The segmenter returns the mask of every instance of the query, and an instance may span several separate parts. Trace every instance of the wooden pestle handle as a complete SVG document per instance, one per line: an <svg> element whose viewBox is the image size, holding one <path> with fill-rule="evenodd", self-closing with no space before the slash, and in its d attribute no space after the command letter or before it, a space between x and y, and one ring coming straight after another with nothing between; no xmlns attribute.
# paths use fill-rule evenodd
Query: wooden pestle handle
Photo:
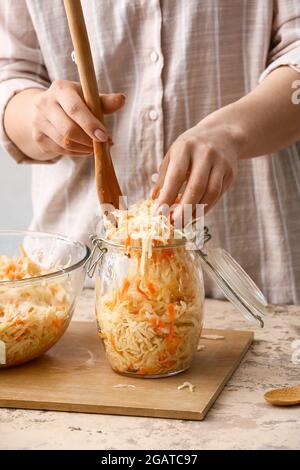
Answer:
<svg viewBox="0 0 300 470"><path fill-rule="evenodd" d="M98 87L95 72L89 41L83 13L80 0L64 0L64 4L75 54L75 58L85 102L93 114L103 123L103 116L100 103ZM102 143L94 140L93 142L95 161L95 174L97 193L100 204L113 204L115 208L119 208L119 196L121 196L121 191L114 169L111 157L108 143Z"/></svg>

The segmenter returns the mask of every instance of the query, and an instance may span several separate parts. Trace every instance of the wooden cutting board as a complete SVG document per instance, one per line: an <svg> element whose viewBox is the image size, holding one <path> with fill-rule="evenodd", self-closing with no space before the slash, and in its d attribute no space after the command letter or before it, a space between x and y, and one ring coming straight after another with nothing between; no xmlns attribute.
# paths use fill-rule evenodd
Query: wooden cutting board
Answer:
<svg viewBox="0 0 300 470"><path fill-rule="evenodd" d="M42 357L25 365L9 369L0 369L0 407L83 412L196 420L202 420L243 358L253 339L253 332L225 330L204 330L203 334L216 334L225 336L223 340L200 339L205 349L196 353L192 367L188 371L173 377L160 379L144 379L120 376L112 371L107 363L102 345L97 335L94 322L73 322L60 342ZM180 390L176 387L188 381L196 386L194 393L187 389ZM119 384L132 384L135 388L115 388Z"/></svg>

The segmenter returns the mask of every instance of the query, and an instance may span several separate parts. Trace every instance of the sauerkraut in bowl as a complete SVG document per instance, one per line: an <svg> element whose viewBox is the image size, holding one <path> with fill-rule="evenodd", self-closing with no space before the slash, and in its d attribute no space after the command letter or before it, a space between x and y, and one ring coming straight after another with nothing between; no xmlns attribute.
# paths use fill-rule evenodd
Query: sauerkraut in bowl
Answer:
<svg viewBox="0 0 300 470"><path fill-rule="evenodd" d="M203 324L203 313L204 293L202 273L200 263L194 252L186 249L184 240L174 240L174 230L167 217L155 215L152 201L142 201L125 212L116 211L117 226L107 226L106 239L100 242L103 255L98 271L96 282L96 311L99 335L103 340L108 360L114 370L122 374L144 377L159 377L172 375L185 370L190 366L197 347Z"/></svg>
<svg viewBox="0 0 300 470"><path fill-rule="evenodd" d="M68 326L73 313L76 297L80 293L85 275L85 263L89 256L89 249L83 244L60 236L35 232L14 232L0 231L0 367L7 367L24 363L41 355L54 345L63 334Z"/></svg>

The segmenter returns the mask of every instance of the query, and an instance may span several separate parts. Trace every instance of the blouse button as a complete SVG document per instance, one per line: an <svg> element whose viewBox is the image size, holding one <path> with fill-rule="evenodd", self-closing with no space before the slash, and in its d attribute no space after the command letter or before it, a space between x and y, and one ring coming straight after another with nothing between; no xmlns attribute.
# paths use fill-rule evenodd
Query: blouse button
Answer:
<svg viewBox="0 0 300 470"><path fill-rule="evenodd" d="M152 51L150 55L150 58L153 63L157 62L158 58L158 54L154 51Z"/></svg>
<svg viewBox="0 0 300 470"><path fill-rule="evenodd" d="M158 116L158 113L153 109L149 111L149 118L153 121L157 120Z"/></svg>

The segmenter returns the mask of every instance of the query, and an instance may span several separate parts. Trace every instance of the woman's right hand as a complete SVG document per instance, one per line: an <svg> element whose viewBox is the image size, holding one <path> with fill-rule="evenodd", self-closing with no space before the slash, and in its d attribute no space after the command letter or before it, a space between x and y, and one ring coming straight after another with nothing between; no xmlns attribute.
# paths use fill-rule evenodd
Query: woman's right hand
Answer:
<svg viewBox="0 0 300 470"><path fill-rule="evenodd" d="M44 160L50 160L60 155L79 156L93 154L93 139L98 141L111 143L111 139L105 127L91 112L84 102L82 91L79 83L62 80L58 80L53 82L47 90L42 90L35 89L35 93L33 97L32 128L32 139L39 149L42 155ZM123 94L117 93L115 94L100 95L101 104L103 113L111 113L116 111L124 105L125 97Z"/></svg>

